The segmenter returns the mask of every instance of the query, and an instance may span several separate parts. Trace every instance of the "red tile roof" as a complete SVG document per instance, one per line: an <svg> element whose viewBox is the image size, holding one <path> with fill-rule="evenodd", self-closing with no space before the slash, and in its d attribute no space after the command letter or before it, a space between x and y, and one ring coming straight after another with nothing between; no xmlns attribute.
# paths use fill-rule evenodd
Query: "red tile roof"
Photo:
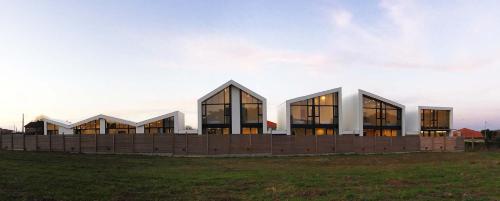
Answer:
<svg viewBox="0 0 500 201"><path fill-rule="evenodd" d="M457 134L467 139L472 139L470 138L479 139L483 139L483 135L480 132L466 128L459 129Z"/></svg>
<svg viewBox="0 0 500 201"><path fill-rule="evenodd" d="M276 129L277 128L277 124L271 121L267 121L267 127L269 128Z"/></svg>

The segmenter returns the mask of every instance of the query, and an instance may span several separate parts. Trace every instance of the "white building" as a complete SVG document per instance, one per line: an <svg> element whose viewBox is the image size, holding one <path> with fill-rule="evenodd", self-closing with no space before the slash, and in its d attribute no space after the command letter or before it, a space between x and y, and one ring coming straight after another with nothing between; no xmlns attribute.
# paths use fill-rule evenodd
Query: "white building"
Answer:
<svg viewBox="0 0 500 201"><path fill-rule="evenodd" d="M363 90L358 90L357 93L351 94L343 97L343 108L342 119L343 119L341 128L345 129L340 134L353 134L363 136L405 136L405 118L403 118L405 114L405 106L401 104Z"/></svg>
<svg viewBox="0 0 500 201"><path fill-rule="evenodd" d="M69 122L60 121L60 120L51 119L47 117L44 117L40 120L43 121L43 125L44 135L53 134L73 134L73 130Z"/></svg>
<svg viewBox="0 0 500 201"><path fill-rule="evenodd" d="M334 89L328 90L300 97L288 100L279 106L278 111L278 129L286 132L287 135L334 135L340 133L342 130L342 88L336 88Z"/></svg>
<svg viewBox="0 0 500 201"><path fill-rule="evenodd" d="M453 127L453 108L451 107L420 106L416 107L413 107L408 110L406 118L408 123L407 126L407 134L411 135L434 136L449 136Z"/></svg>
<svg viewBox="0 0 500 201"><path fill-rule="evenodd" d="M257 134L267 132L267 109L266 111L267 104L265 98L234 81L230 80L204 96L198 100L198 134Z"/></svg>
<svg viewBox="0 0 500 201"><path fill-rule="evenodd" d="M136 133L143 133L147 134L154 133L165 133L169 134L176 133L181 133L185 128L184 113L177 111L170 113L156 117L140 122L136 124Z"/></svg>
<svg viewBox="0 0 500 201"><path fill-rule="evenodd" d="M170 113L149 119L138 123L131 121L101 114L86 119L72 124L44 117L41 120L44 126L43 131L43 135L52 134L137 134L160 134L187 133L192 131L185 131L184 113L177 111Z"/></svg>

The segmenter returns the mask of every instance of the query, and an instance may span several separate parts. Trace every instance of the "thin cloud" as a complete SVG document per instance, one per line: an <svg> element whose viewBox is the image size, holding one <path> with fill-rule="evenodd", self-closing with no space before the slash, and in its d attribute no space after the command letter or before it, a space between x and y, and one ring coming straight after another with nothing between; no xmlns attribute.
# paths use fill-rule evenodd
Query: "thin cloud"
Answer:
<svg viewBox="0 0 500 201"><path fill-rule="evenodd" d="M500 34L500 30L496 25L496 19L500 18L499 14L487 6L472 8L468 8L472 2L466 2L454 5L448 3L446 8L437 6L432 8L419 1L380 1L378 9L383 13L374 23L368 24L356 20L356 16L347 10L337 8L332 11L333 15L332 22L334 30L332 37L332 54L344 59L342 64L352 66L365 66L399 68L430 68L440 70L467 70L493 66L500 63L499 54L500 48L489 45L491 41L484 39L485 33L497 33L496 39ZM461 20L460 14L470 16L467 21L460 21L460 27L472 29L454 32L441 31L441 26L452 24L457 24L457 20ZM489 14L475 15L484 12Z"/></svg>

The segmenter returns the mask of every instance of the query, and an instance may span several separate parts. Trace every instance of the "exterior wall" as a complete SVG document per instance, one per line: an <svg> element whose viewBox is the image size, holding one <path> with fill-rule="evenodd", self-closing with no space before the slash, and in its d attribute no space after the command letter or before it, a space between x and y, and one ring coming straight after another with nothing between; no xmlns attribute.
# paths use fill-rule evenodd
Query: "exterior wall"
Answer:
<svg viewBox="0 0 500 201"><path fill-rule="evenodd" d="M240 89L237 88L233 86L231 86L231 112L232 130L232 134L240 134L241 128L241 124L240 126L241 120L241 111L240 96L241 92Z"/></svg>
<svg viewBox="0 0 500 201"><path fill-rule="evenodd" d="M59 134L70 134L68 135L74 134L74 130L71 128L67 128L59 126Z"/></svg>
<svg viewBox="0 0 500 201"><path fill-rule="evenodd" d="M420 112L417 106L413 106L409 107L406 113L406 134L409 135L419 135L420 133L420 123L421 125L420 116Z"/></svg>
<svg viewBox="0 0 500 201"><path fill-rule="evenodd" d="M342 129L344 129L338 133L342 134L358 134L360 133L359 124L359 115L358 117L359 103L358 94L356 93L352 93L352 92L347 94L342 97L342 120L343 118L342 125Z"/></svg>
<svg viewBox="0 0 500 201"><path fill-rule="evenodd" d="M174 114L174 132L177 133L181 133L182 130L185 130L185 120L184 113L176 111Z"/></svg>
<svg viewBox="0 0 500 201"><path fill-rule="evenodd" d="M287 114L286 106L286 102L280 104L277 109L278 114L277 117L277 130L281 131L285 131L289 130L288 127L286 118Z"/></svg>
<svg viewBox="0 0 500 201"><path fill-rule="evenodd" d="M100 125L100 134L106 134L106 120L102 118L99 119Z"/></svg>
<svg viewBox="0 0 500 201"><path fill-rule="evenodd" d="M136 133L139 134L144 134L144 125L140 126L137 126L136 129Z"/></svg>

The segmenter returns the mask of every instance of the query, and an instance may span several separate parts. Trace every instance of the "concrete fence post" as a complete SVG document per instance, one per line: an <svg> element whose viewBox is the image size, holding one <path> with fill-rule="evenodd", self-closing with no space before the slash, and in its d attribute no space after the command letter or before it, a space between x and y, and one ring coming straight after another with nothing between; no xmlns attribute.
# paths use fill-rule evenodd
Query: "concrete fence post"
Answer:
<svg viewBox="0 0 500 201"><path fill-rule="evenodd" d="M82 141L81 135L83 134L79 134L78 138L79 137L78 145L79 143L78 150L79 148L79 153L82 153L81 148L81 139Z"/></svg>
<svg viewBox="0 0 500 201"><path fill-rule="evenodd" d="M249 137L249 147L251 152L253 152L252 145L252 135L254 134L250 134Z"/></svg>
<svg viewBox="0 0 500 201"><path fill-rule="evenodd" d="M35 134L35 151L38 151L38 136L39 135Z"/></svg>
<svg viewBox="0 0 500 201"><path fill-rule="evenodd" d="M52 152L52 134L49 134L49 152Z"/></svg>
<svg viewBox="0 0 500 201"><path fill-rule="evenodd" d="M209 155L209 134L206 134L206 147L207 155Z"/></svg>
<svg viewBox="0 0 500 201"><path fill-rule="evenodd" d="M333 141L334 147L334 151L333 149L334 153L336 153L338 148L337 145L337 135L334 135L334 143Z"/></svg>
<svg viewBox="0 0 500 201"><path fill-rule="evenodd" d="M95 137L95 153L99 152L98 151L98 135L99 135L101 134L96 134Z"/></svg>
<svg viewBox="0 0 500 201"><path fill-rule="evenodd" d="M172 156L176 155L175 154L175 138L176 134L174 133L172 137Z"/></svg>
<svg viewBox="0 0 500 201"><path fill-rule="evenodd" d="M116 151L116 138L115 140L116 136L115 134L111 135L113 136L112 139L112 146L113 150L112 150L114 154Z"/></svg>
<svg viewBox="0 0 500 201"><path fill-rule="evenodd" d="M232 149L231 151L232 136L234 134L230 133L232 134L229 134L229 138L228 141L229 139L228 148L228 154L231 154Z"/></svg>
<svg viewBox="0 0 500 201"><path fill-rule="evenodd" d="M14 134L12 132L11 137L11 147L10 145L11 150L14 150L14 146L13 148L14 142L13 144L14 137L13 139Z"/></svg>
<svg viewBox="0 0 500 201"><path fill-rule="evenodd" d="M185 151L187 156L189 154L188 149L189 144L188 143L188 135L189 134L185 133Z"/></svg>
<svg viewBox="0 0 500 201"><path fill-rule="evenodd" d="M26 138L24 133L22 134L23 136L23 151L26 151Z"/></svg>
<svg viewBox="0 0 500 201"><path fill-rule="evenodd" d="M135 134L132 134L132 153L135 153Z"/></svg>
<svg viewBox="0 0 500 201"><path fill-rule="evenodd" d="M3 134L0 134L0 150L3 150Z"/></svg>
<svg viewBox="0 0 500 201"><path fill-rule="evenodd" d="M65 141L67 141L65 139L66 137L64 133L63 133L62 137L63 143L63 152L66 152L66 145Z"/></svg>
<svg viewBox="0 0 500 201"><path fill-rule="evenodd" d="M444 146L443 144L444 148L444 151L447 151L446 147L447 149L447 140L446 135L443 136Z"/></svg>
<svg viewBox="0 0 500 201"><path fill-rule="evenodd" d="M270 137L270 153L272 156L273 152L273 135L271 132Z"/></svg>
<svg viewBox="0 0 500 201"><path fill-rule="evenodd" d="M318 137L315 133L315 153L318 154Z"/></svg>
<svg viewBox="0 0 500 201"><path fill-rule="evenodd" d="M155 153L155 134L151 134L152 138L152 153Z"/></svg>

